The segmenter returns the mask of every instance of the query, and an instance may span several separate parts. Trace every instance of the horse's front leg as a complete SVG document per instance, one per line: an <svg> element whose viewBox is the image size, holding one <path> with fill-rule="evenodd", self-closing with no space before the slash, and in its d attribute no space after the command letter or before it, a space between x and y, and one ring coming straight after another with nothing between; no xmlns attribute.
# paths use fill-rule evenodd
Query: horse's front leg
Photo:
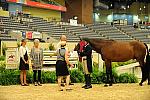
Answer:
<svg viewBox="0 0 150 100"><path fill-rule="evenodd" d="M109 86L112 86L112 79L113 81L112 72L111 61L107 61L106 59L105 63L106 67L106 82L104 86L107 87L108 85L106 84L109 84Z"/></svg>

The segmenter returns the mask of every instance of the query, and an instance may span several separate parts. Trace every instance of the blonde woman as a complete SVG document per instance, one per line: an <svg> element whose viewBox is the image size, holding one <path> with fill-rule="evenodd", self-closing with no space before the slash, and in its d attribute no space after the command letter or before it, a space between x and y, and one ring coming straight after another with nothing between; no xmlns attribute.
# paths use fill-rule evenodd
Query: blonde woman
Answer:
<svg viewBox="0 0 150 100"><path fill-rule="evenodd" d="M64 77L66 80L66 90L68 91L69 90L73 90L69 87L70 77L70 76L67 65L71 67L74 67L72 66L74 65L69 62L68 49L65 48L66 44L66 37L65 35L61 36L61 38L64 37L65 39L65 41L62 41L62 39L59 43L59 46L61 47L57 48L56 53L49 56L56 55L57 55L56 68L56 74L58 82L59 91L63 91L62 87L61 86L61 82L63 79Z"/></svg>
<svg viewBox="0 0 150 100"><path fill-rule="evenodd" d="M27 41L24 39L21 41L21 46L19 50L20 54L20 61L19 70L21 70L20 75L20 79L22 87L23 86L28 86L27 82L26 81L26 70L29 70L29 64L28 57L29 59L28 54L28 48L26 46Z"/></svg>
<svg viewBox="0 0 150 100"><path fill-rule="evenodd" d="M41 83L41 72L43 60L43 49L39 47L39 42L41 42L37 39L34 40L34 45L32 49L31 48L31 53L30 57L31 55L31 60L33 72L34 85L37 86L37 85L42 86ZM38 72L38 79L37 81L36 75Z"/></svg>

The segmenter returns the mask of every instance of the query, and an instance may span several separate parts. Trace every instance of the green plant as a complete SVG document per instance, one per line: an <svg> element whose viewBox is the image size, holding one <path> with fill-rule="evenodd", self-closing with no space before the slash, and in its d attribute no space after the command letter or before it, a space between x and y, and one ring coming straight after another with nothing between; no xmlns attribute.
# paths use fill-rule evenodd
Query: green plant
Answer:
<svg viewBox="0 0 150 100"><path fill-rule="evenodd" d="M6 52L7 48L5 43L3 43L2 46L2 51L3 55L6 55Z"/></svg>
<svg viewBox="0 0 150 100"><path fill-rule="evenodd" d="M5 56L0 56L0 61L4 61L5 60Z"/></svg>
<svg viewBox="0 0 150 100"><path fill-rule="evenodd" d="M21 45L19 41L17 41L17 47L19 48Z"/></svg>
<svg viewBox="0 0 150 100"><path fill-rule="evenodd" d="M70 73L71 78L70 76L71 80L71 82L76 83L80 83L84 82L84 77L83 72L80 71L80 70L74 69L76 70L71 70Z"/></svg>
<svg viewBox="0 0 150 100"><path fill-rule="evenodd" d="M125 73L121 74L120 74L119 78L119 82L122 83L137 83L138 82L138 78L133 74Z"/></svg>
<svg viewBox="0 0 150 100"><path fill-rule="evenodd" d="M55 48L53 44L51 42L49 45L49 50L55 50Z"/></svg>

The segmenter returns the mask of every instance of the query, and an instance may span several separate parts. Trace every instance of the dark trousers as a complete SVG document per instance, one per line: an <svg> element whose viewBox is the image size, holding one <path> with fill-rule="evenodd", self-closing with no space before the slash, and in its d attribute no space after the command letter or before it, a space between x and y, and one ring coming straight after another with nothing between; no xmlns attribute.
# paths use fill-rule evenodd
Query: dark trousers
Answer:
<svg viewBox="0 0 150 100"><path fill-rule="evenodd" d="M90 86L91 84L91 79L90 74L86 74L84 75L85 79L85 84L86 86Z"/></svg>
<svg viewBox="0 0 150 100"><path fill-rule="evenodd" d="M41 82L41 70L33 70L34 73L33 74L34 82ZM37 73L38 71L38 80L36 79Z"/></svg>

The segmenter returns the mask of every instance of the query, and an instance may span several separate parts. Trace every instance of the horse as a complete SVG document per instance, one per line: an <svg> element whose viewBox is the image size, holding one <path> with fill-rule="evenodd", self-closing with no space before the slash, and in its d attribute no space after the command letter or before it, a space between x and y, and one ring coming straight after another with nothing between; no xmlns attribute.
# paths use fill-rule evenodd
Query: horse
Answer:
<svg viewBox="0 0 150 100"><path fill-rule="evenodd" d="M113 83L112 68L111 63L114 62L123 62L127 61L131 59L136 59L137 62L139 62L141 68L142 74L142 79L139 85L142 86L142 83L148 79L148 85L150 85L150 70L149 71L146 69L150 69L150 64L148 66L147 62L148 62L146 59L146 64L144 61L145 57L147 58L149 54L147 45L141 42L135 40L126 42L125 41L109 40L93 38L92 39L86 38L82 38L82 40L87 41L91 46L93 50L100 54L101 54L102 59L105 63L106 67L106 82L104 86L109 86L107 85L108 83L110 87L111 85L112 87ZM79 45L77 45L74 49L74 50L78 50L79 49Z"/></svg>

